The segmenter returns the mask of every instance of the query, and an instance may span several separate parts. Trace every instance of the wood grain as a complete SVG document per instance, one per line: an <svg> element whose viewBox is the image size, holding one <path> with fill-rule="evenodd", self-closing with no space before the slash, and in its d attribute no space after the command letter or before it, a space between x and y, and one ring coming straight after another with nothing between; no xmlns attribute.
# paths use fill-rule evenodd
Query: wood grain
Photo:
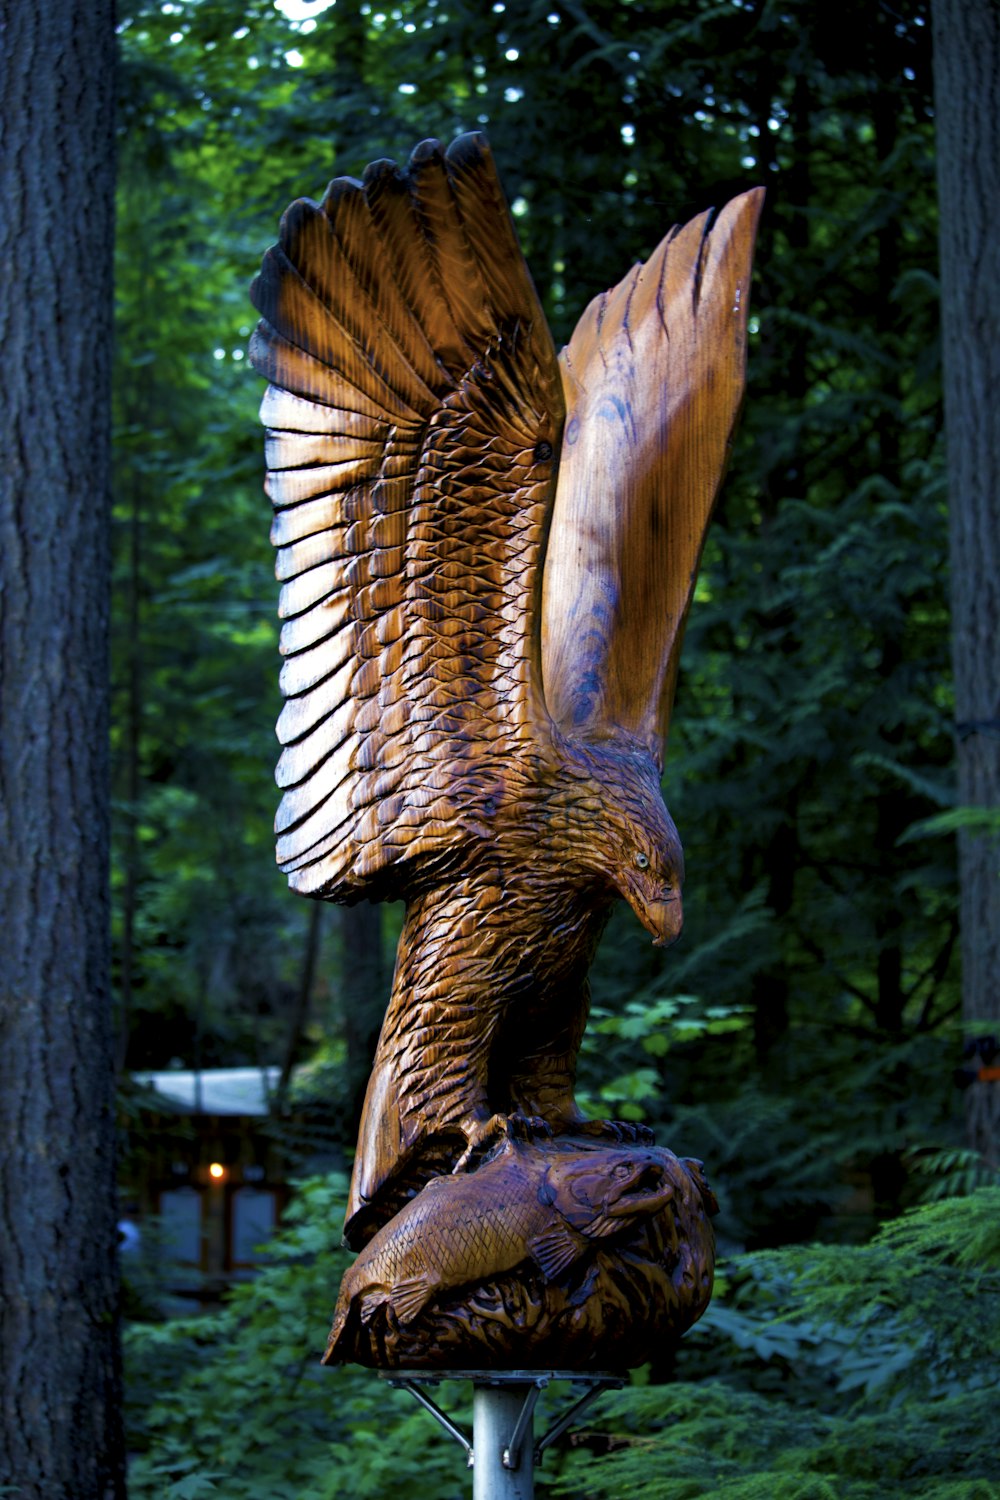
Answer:
<svg viewBox="0 0 1000 1500"><path fill-rule="evenodd" d="M588 306L560 360L567 412L555 505L544 573L542 657L545 700L552 717L569 734L627 731L662 765L682 638L707 528L724 473L744 390L746 333L752 250L764 192L758 189L733 200L713 222L709 213L670 231L650 258Z"/></svg>
<svg viewBox="0 0 1000 1500"><path fill-rule="evenodd" d="M345 1232L356 1248L387 1234L429 1184L453 1172L486 1190L488 1166L512 1139L588 1141L599 1177L628 1128L584 1119L574 1101L576 1060L589 1008L588 968L614 899L623 896L658 945L673 942L681 930L682 849L659 784L685 614L742 396L750 259L762 194L753 192L668 234L649 260L589 306L558 363L484 140L469 135L449 148L425 141L402 170L387 161L331 185L322 204L294 203L253 289L262 320L251 347L252 362L272 382L263 402L284 656L277 856L295 890L333 900L403 897L407 904L393 987L366 1096ZM396 1311L416 1308L412 1289Z"/></svg>
<svg viewBox="0 0 1000 1500"><path fill-rule="evenodd" d="M285 793L277 820L279 861L297 890L336 899L362 893L406 894L423 865L467 838L455 771L470 759L504 758L544 733L545 716L537 691L538 596L543 534L552 500L562 397L555 352L520 252L485 142L466 136L445 153L435 141L418 146L405 173L386 161L369 167L363 183L336 180L320 205L298 201L283 217L280 242L268 252L251 294L263 317L250 347L253 364L272 381L261 413L267 426L268 492L274 505L286 705L277 729L284 747L277 778Z"/></svg>
<svg viewBox="0 0 1000 1500"><path fill-rule="evenodd" d="M649 1146L598 1144L591 1140L565 1137L528 1146L508 1143L473 1174L436 1178L382 1229L343 1277L324 1360L390 1367L461 1369L500 1367L620 1370L657 1359L696 1321L710 1301L714 1269L714 1239L710 1218L718 1208L697 1161L680 1161L669 1152Z"/></svg>

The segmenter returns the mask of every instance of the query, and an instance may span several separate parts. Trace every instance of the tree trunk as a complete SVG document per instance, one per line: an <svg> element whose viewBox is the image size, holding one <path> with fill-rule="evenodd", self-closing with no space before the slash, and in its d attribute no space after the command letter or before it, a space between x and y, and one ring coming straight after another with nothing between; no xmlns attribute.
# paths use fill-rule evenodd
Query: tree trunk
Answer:
<svg viewBox="0 0 1000 1500"><path fill-rule="evenodd" d="M324 907L320 901L314 901L310 912L302 970L289 1021L286 1044L278 1082L274 1093L273 1106L274 1113L281 1114L285 1111L292 1072L308 1024L313 990L320 949L321 930Z"/></svg>
<svg viewBox="0 0 1000 1500"><path fill-rule="evenodd" d="M5 915L0 967L0 1476L22 1500L101 1500L125 1494L116 1313L118 1300L115 1207L114 1031L110 998L108 871L108 745L109 461L114 161L114 32L111 0L52 0L45 7L0 0L0 94L5 104L0 152L0 263L5 267L0 337L4 353L4 460L0 470L0 712L4 729L0 752L0 907Z"/></svg>
<svg viewBox="0 0 1000 1500"><path fill-rule="evenodd" d="M353 1134L359 1129L365 1093L380 1029L388 998L382 941L382 907L365 901L339 910L339 924L341 943L341 980L339 990L341 1017L346 1044L347 1092L353 1109Z"/></svg>
<svg viewBox="0 0 1000 1500"><path fill-rule="evenodd" d="M958 750L958 793L961 806L996 810L1000 805L1000 411L996 402L1000 383L1000 257L995 208L1000 198L1000 163L993 126L1000 110L1000 9L994 0L934 0L935 110L937 119L944 377L950 506L953 642ZM964 1016L976 1033L1000 1031L1000 841L995 829L964 832L959 838ZM982 1081L968 1090L971 1143L996 1166L1000 1149L1000 1084Z"/></svg>

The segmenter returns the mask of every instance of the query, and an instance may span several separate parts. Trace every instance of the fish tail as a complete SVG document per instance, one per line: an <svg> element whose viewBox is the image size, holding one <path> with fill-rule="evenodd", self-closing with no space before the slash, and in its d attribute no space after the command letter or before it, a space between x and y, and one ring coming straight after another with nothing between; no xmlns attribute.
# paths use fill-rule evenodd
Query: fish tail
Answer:
<svg viewBox="0 0 1000 1500"><path fill-rule="evenodd" d="M351 1356L351 1351L347 1348L341 1348L342 1343L346 1343L345 1336L351 1305L351 1299L342 1285L325 1351L320 1362L324 1365L347 1362Z"/></svg>

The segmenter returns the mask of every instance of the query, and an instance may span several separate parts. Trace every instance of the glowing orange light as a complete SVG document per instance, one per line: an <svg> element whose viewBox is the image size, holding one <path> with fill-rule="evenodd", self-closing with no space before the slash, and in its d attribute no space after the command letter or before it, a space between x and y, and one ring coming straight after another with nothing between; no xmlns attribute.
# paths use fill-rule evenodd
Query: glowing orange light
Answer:
<svg viewBox="0 0 1000 1500"><path fill-rule="evenodd" d="M225 1175L225 1167L221 1164L217 1162L212 1162L209 1166L209 1173L212 1178L218 1180L222 1179Z"/></svg>

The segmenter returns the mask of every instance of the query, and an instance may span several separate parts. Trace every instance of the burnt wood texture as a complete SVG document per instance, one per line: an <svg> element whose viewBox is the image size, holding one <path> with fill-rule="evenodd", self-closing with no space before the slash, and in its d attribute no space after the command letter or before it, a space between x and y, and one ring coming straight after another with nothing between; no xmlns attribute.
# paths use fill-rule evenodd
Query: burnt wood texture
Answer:
<svg viewBox="0 0 1000 1500"><path fill-rule="evenodd" d="M268 431L266 488L274 504L285 699L278 778L277 857L294 890L335 902L402 898L407 904L393 985L365 1103L345 1227L356 1249L418 1223L433 1242L451 1207L467 1215L481 1189L485 1242L498 1239L485 1202L499 1196L534 1226L530 1238L559 1236L559 1209L546 1204L547 1230L532 1217L553 1141L578 1154L591 1179L623 1166L614 1153L653 1150L610 1122L587 1121L573 1099L576 1057L587 1017L589 964L614 899L624 896L657 944L674 942L681 929L682 849L659 789L679 652L705 534L726 462L743 392L751 252L763 194L758 190L672 231L646 261L585 310L569 345L558 358L518 243L486 141L423 142L403 170L382 160L362 180L335 179L322 202L291 205L252 291L261 319L251 346L253 364L270 381L261 412ZM455 1363L458 1345L432 1329L444 1289L410 1267L398 1277L409 1289L385 1297L359 1280L339 1309L332 1357ZM507 1248L491 1271L517 1283L558 1286L605 1251L586 1242L568 1260L524 1253L519 1283ZM490 1279L485 1245L468 1250L462 1291L446 1288L470 1327L470 1297ZM670 1217L665 1243L677 1241L673 1207L608 1218L613 1244L632 1244L640 1220ZM507 1329L506 1358L524 1356L525 1317L483 1314ZM666 1153L636 1169L642 1181L667 1174ZM545 1363L545 1340L531 1348L531 1363Z"/></svg>

